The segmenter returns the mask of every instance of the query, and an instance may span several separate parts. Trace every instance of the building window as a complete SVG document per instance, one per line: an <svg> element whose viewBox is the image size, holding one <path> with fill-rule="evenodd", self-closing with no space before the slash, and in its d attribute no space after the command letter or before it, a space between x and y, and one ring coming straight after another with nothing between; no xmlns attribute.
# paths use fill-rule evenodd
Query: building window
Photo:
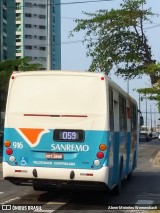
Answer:
<svg viewBox="0 0 160 213"><path fill-rule="evenodd" d="M5 50L3 50L3 59L7 59L7 51Z"/></svg>
<svg viewBox="0 0 160 213"><path fill-rule="evenodd" d="M7 7L7 0L3 0L3 5Z"/></svg>
<svg viewBox="0 0 160 213"><path fill-rule="evenodd" d="M32 47L32 46L27 45L26 44L25 49L30 49L31 51Z"/></svg>
<svg viewBox="0 0 160 213"><path fill-rule="evenodd" d="M25 17L32 17L32 14L28 13L27 14L26 12Z"/></svg>
<svg viewBox="0 0 160 213"><path fill-rule="evenodd" d="M45 29L46 27L42 25L41 26L40 24L39 29Z"/></svg>
<svg viewBox="0 0 160 213"><path fill-rule="evenodd" d="M32 28L32 25L30 24L25 24L25 27L28 28Z"/></svg>
<svg viewBox="0 0 160 213"><path fill-rule="evenodd" d="M39 57L39 59L38 57L39 61L46 61L46 58L44 57Z"/></svg>
<svg viewBox="0 0 160 213"><path fill-rule="evenodd" d="M46 8L46 5L43 4L39 4L39 8Z"/></svg>
<svg viewBox="0 0 160 213"><path fill-rule="evenodd" d="M46 36L39 36L39 39L42 40L46 40Z"/></svg>
<svg viewBox="0 0 160 213"><path fill-rule="evenodd" d="M21 10L21 4L20 3L16 3L16 10Z"/></svg>
<svg viewBox="0 0 160 213"><path fill-rule="evenodd" d="M32 35L25 35L25 38L30 39L32 38Z"/></svg>
<svg viewBox="0 0 160 213"><path fill-rule="evenodd" d="M16 38L16 42L21 42L21 37L19 36L17 37Z"/></svg>
<svg viewBox="0 0 160 213"><path fill-rule="evenodd" d="M30 3L26 2L25 5L25 7L32 7L32 3Z"/></svg>
<svg viewBox="0 0 160 213"><path fill-rule="evenodd" d="M40 47L39 50L41 50L45 51L46 49L46 47Z"/></svg>
<svg viewBox="0 0 160 213"><path fill-rule="evenodd" d="M16 14L16 21L21 21L21 14Z"/></svg>
<svg viewBox="0 0 160 213"><path fill-rule="evenodd" d="M45 19L47 17L44 15L39 15L40 20L41 19Z"/></svg>

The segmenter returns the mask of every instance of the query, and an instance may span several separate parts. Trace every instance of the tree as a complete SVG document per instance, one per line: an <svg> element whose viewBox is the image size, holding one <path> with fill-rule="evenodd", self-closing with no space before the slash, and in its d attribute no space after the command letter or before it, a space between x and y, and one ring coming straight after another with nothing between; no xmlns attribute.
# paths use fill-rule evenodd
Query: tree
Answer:
<svg viewBox="0 0 160 213"><path fill-rule="evenodd" d="M84 40L87 44L87 56L92 56L92 62L90 66L89 71L94 72L105 72L105 74L109 74L113 67L116 75L120 75L126 79L130 79L145 74L149 75L152 83L153 87L138 90L141 94L148 95L151 100L158 100L159 111L160 109L160 96L159 91L160 87L160 65L153 57L151 49L144 28L144 22L151 22L150 18L154 15L149 7L149 9L144 9L144 5L146 4L146 0L124 0L120 5L120 9L111 9L110 11L106 10L100 10L94 13L89 13L83 12L89 19L77 19L76 21L77 25L76 26L71 33L72 36L74 33L83 30L85 31L85 35Z"/></svg>
<svg viewBox="0 0 160 213"><path fill-rule="evenodd" d="M0 111L4 111L5 107L5 105L7 94L9 80L11 75L13 71L26 71L37 70L42 69L42 65L40 64L36 64L30 63L30 62L29 58L24 58L20 59L12 60L8 60L1 62L0 63Z"/></svg>
<svg viewBox="0 0 160 213"><path fill-rule="evenodd" d="M148 66L148 69L147 74L148 74L154 77L156 83L153 84L152 87L139 89L137 91L141 94L143 95L142 98L146 97L150 100L158 101L157 102L157 104L159 112L160 112L160 79L159 81L160 77L160 63L156 63L158 64L152 64Z"/></svg>
<svg viewBox="0 0 160 213"><path fill-rule="evenodd" d="M84 30L86 31L84 42L87 42L87 56L92 56L92 62L89 71L95 72L105 72L107 75L113 67L116 67L115 75L121 75L126 78L133 78L138 75L140 75L147 72L148 65L156 63L152 56L151 47L149 46L147 37L145 34L144 25L144 21L148 21L151 22L149 18L153 15L150 9L143 9L143 5L146 5L146 0L123 0L123 4L120 4L121 9L100 10L95 13L83 13L91 18L87 19L76 19L77 26L73 29L72 34L79 31ZM152 75L151 78L152 81Z"/></svg>

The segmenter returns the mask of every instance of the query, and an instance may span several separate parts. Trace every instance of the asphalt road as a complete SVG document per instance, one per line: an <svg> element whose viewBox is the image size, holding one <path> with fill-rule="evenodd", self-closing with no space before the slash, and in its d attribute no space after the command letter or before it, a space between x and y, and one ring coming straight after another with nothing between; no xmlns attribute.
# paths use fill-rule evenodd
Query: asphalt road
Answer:
<svg viewBox="0 0 160 213"><path fill-rule="evenodd" d="M30 212L56 212L57 209L61 213L66 212L70 213L71 212L96 212L104 213L109 212L113 212L112 208L117 208L117 206L122 206L127 209L120 210L115 210L115 212L128 212L131 210L132 206L137 207L145 205L158 207L160 204L160 164L155 159L157 155L160 150L160 141L153 140L149 143L140 143L139 150L138 166L133 175L132 179L129 181L123 181L122 187L122 191L120 196L113 196L110 192L104 193L99 192L83 191L58 190L54 190L51 192L36 192L32 190L32 187L28 186L16 186L2 179L2 169L0 165L0 204L15 204L24 205L28 204L32 206L41 205L43 210L38 209ZM137 212L144 212L143 208L142 210L136 211ZM19 211L12 211L15 212L21 212Z"/></svg>

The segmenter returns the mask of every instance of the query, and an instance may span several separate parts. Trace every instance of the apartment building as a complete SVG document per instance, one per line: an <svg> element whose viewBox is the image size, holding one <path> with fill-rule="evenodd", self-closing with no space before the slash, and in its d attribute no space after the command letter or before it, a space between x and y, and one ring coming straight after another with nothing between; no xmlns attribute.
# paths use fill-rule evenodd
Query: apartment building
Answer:
<svg viewBox="0 0 160 213"><path fill-rule="evenodd" d="M15 24L15 1L11 0L0 0L0 39L0 61L2 61L8 59L15 59L15 34L16 36L15 29L16 25Z"/></svg>
<svg viewBox="0 0 160 213"><path fill-rule="evenodd" d="M41 63L45 69L49 70L52 69L61 69L61 34L60 0L16 0L16 57L28 57L35 63Z"/></svg>

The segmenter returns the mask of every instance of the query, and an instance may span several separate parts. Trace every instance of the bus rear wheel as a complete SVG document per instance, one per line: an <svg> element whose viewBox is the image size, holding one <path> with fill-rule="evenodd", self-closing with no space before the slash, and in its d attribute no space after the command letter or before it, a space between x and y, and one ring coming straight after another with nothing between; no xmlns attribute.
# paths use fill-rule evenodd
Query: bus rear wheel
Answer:
<svg viewBox="0 0 160 213"><path fill-rule="evenodd" d="M131 180L133 173L133 171L136 166L136 153L135 151L133 159L132 168L131 172L127 175L127 180Z"/></svg>
<svg viewBox="0 0 160 213"><path fill-rule="evenodd" d="M123 165L123 158L122 156L120 163L119 176L117 185L116 185L112 191L114 196L115 194L116 196L120 195L121 191L122 183L122 179Z"/></svg>

